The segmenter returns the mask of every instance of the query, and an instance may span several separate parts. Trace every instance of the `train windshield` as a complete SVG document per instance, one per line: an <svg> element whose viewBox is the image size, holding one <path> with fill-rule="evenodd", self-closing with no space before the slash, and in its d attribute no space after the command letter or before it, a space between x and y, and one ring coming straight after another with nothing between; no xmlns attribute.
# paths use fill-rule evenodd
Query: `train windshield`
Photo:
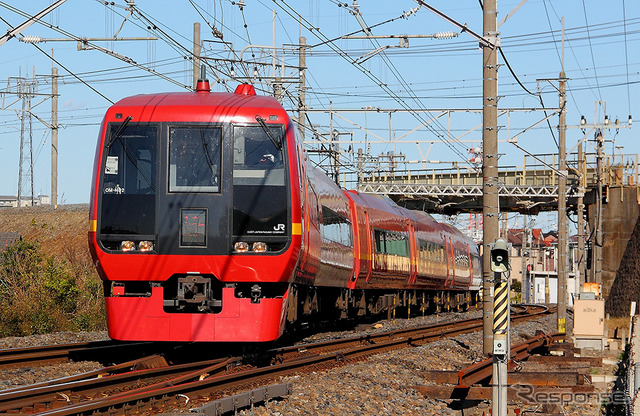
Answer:
<svg viewBox="0 0 640 416"><path fill-rule="evenodd" d="M222 131L221 127L180 127L176 126L169 129L169 192L220 192L221 163L221 143Z"/></svg>
<svg viewBox="0 0 640 416"><path fill-rule="evenodd" d="M266 125L260 126L235 126L233 130L234 137L233 160L233 236L254 236L258 237L283 236L288 235L288 205L285 163L283 158L284 134L284 128L280 125Z"/></svg>
<svg viewBox="0 0 640 416"><path fill-rule="evenodd" d="M156 151L158 132L158 126L153 124L130 124L126 121L119 125L111 125L109 132L109 139L106 143L102 188L101 233L106 234L153 234L155 225L156 171Z"/></svg>

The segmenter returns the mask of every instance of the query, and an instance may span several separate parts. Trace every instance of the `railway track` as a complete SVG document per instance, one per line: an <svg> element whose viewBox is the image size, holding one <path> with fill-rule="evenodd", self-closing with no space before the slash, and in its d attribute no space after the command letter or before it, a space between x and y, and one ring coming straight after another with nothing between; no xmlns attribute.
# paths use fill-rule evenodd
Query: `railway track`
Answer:
<svg viewBox="0 0 640 416"><path fill-rule="evenodd" d="M482 318L478 318L368 335L336 340L276 348L249 356L217 359L176 365L168 363L162 356L155 355L98 370L82 375L0 392L0 414L72 415L104 413L113 414L153 414L176 408L195 407L224 396L255 387L272 383L281 376L330 368L345 363L361 360L373 354L422 343L477 330L482 327ZM534 318L541 314L549 312L547 308L530 306L512 314L513 321Z"/></svg>
<svg viewBox="0 0 640 416"><path fill-rule="evenodd" d="M107 341L98 341L51 345L4 349L0 349L0 370L38 365L42 366L71 361L88 360L104 362L118 362L143 356L148 349L153 347L153 343L147 342L132 342L126 343L109 340Z"/></svg>

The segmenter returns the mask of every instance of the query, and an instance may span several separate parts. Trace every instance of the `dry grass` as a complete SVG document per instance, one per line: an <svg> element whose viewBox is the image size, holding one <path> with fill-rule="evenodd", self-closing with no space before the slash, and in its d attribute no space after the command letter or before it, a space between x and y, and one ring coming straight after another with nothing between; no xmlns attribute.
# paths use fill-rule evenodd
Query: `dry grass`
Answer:
<svg viewBox="0 0 640 416"><path fill-rule="evenodd" d="M7 208L0 210L0 232L16 232L22 235L23 241L7 250L0 259L0 303L3 313L0 317L0 335L7 336L29 335L64 330L97 330L106 328L101 282L93 266L87 243L88 217L88 206L62 206L55 210L51 207Z"/></svg>

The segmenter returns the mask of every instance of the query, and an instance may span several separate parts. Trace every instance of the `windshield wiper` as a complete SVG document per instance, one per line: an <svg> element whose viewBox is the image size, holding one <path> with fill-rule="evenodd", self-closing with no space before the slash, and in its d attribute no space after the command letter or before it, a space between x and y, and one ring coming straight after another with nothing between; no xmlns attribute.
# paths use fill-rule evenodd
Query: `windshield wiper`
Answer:
<svg viewBox="0 0 640 416"><path fill-rule="evenodd" d="M276 148L278 150L282 150L282 144L276 139L271 131L265 122L264 118L258 115L257 114L255 118L269 138L272 142Z"/></svg>
<svg viewBox="0 0 640 416"><path fill-rule="evenodd" d="M111 137L108 142L106 146L107 149L109 149L113 143L121 137L132 118L131 116L127 116L123 122L121 124L116 131Z"/></svg>

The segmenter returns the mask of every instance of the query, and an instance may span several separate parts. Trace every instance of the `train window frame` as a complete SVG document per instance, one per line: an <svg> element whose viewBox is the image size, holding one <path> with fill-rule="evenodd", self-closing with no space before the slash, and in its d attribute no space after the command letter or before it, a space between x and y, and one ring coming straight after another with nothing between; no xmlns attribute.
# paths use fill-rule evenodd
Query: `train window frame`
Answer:
<svg viewBox="0 0 640 416"><path fill-rule="evenodd" d="M336 243L349 248L354 248L353 226L351 221L347 217L324 205L321 205L321 210L322 214L320 223L322 241L328 243Z"/></svg>
<svg viewBox="0 0 640 416"><path fill-rule="evenodd" d="M405 258L411 257L411 252L408 232L401 232L388 230L380 228L374 227L374 248L376 254L393 255ZM406 249L401 252L396 250L390 250L393 246L389 247L386 241L404 241Z"/></svg>
<svg viewBox="0 0 640 416"><path fill-rule="evenodd" d="M100 192L102 195L109 194L116 194L120 195L125 194L157 194L158 191L157 186L159 155L159 145L158 141L161 134L160 123L127 123L126 127L115 140L112 135L116 134L123 123L119 123L109 122L105 134L105 138L102 151ZM128 128L135 129L146 129L155 131L155 140L151 149L143 149L146 150L152 150L155 152L149 152L149 169L144 172L138 168L137 163L140 161L148 161L139 157L133 158L127 146L121 142L124 137L131 137L131 134L127 135L126 132ZM143 188L137 187L135 192L126 192L130 187L126 185L129 180L125 162L127 159L131 162L136 171L144 175L146 171L150 176L147 181L152 192L138 192ZM122 186L118 184L112 188L107 188L107 175L124 176ZM111 149L115 149L117 141L123 148L123 155L115 155L111 154Z"/></svg>
<svg viewBox="0 0 640 416"><path fill-rule="evenodd" d="M161 164L161 149L160 140L162 133L162 122L129 122L118 138L114 136L122 125L121 121L106 123L101 149L99 178L96 185L98 195L97 208L97 238L102 249L109 252L122 252L111 247L113 241L134 240L155 240L156 236L155 225L155 207L160 196L159 183ZM111 174L120 175L126 175L126 169L120 171L122 160L116 160L118 167L116 172L106 172L107 169L113 169L113 158L111 167L107 166L108 157L112 156L110 149L123 137L127 137L126 129L148 127L150 133L154 133L153 152L148 153L152 159L148 172L151 176L150 192L127 192L130 187L126 185L127 178L122 178L124 187L115 186L107 190L108 184L107 175ZM133 218L140 212L145 212L146 222L136 221L134 225L130 224L109 222L114 218ZM106 207L114 203L119 204L117 208L110 209ZM113 210L112 216L106 213Z"/></svg>
<svg viewBox="0 0 640 416"><path fill-rule="evenodd" d="M211 193L218 194L222 193L223 163L223 159L224 135L225 133L223 124L215 123L190 123L186 124L174 123L166 123L167 171L167 192L171 194L188 193ZM177 172L179 165L176 163L172 165L172 157L174 150L172 147L172 135L173 129L186 129L217 130L219 134L217 146L217 151L209 155L205 154L205 163L210 164L209 168L212 169L212 176L214 184L206 185L181 185L177 184ZM217 156L217 164L211 161L211 156ZM202 145L205 146L204 139L201 135Z"/></svg>
<svg viewBox="0 0 640 416"><path fill-rule="evenodd" d="M231 166L231 186L233 197L232 208L233 212L231 232L234 240L262 241L273 240L278 242L291 240L292 224L291 189L293 185L291 181L288 138L289 131L284 123L267 123L267 127L273 130L278 130L276 137L281 139L278 159L275 154L273 159L279 162L272 165L267 164L259 168L253 165L246 165L246 159L237 159L238 145L237 140L238 136L249 137L240 129L262 129L259 123L229 123L231 142L231 156L227 159ZM243 233L238 233L236 228L240 219L236 217L236 204L242 201L243 195L238 193L238 189L257 186L268 188L282 188L285 196L284 204L286 204L285 217L282 222L274 223L270 229L245 229ZM239 209L239 215L244 215ZM272 143L268 139L264 142Z"/></svg>

